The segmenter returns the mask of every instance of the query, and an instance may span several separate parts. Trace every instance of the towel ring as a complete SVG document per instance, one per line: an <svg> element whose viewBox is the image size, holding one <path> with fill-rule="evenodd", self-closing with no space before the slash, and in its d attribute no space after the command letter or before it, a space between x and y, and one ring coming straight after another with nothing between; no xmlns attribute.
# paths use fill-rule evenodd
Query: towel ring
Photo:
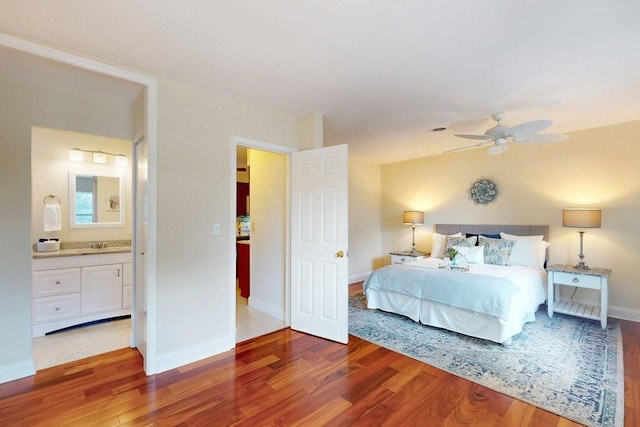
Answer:
<svg viewBox="0 0 640 427"><path fill-rule="evenodd" d="M57 200L57 202L58 206L61 202L60 198L54 194L53 193L44 197L43 202L44 205L47 205L47 203L46 203L48 199L53 199Z"/></svg>

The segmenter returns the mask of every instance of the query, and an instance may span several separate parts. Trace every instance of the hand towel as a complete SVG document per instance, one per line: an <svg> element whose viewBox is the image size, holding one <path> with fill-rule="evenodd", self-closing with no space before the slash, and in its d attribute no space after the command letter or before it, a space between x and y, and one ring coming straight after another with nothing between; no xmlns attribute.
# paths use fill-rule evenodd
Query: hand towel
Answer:
<svg viewBox="0 0 640 427"><path fill-rule="evenodd" d="M45 204L44 209L44 232L61 231L61 213L59 204Z"/></svg>

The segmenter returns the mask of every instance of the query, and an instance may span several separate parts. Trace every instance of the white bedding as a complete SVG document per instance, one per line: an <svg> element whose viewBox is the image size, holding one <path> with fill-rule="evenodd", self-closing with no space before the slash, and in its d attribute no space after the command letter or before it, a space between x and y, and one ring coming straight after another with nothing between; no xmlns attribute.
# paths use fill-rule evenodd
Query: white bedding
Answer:
<svg viewBox="0 0 640 427"><path fill-rule="evenodd" d="M481 293L488 288L482 286L482 275L505 279L517 286L517 292L510 297L505 316L497 316L481 312L473 307L462 307L459 303L451 304L444 303L440 297L430 300L423 290L420 296L408 295L406 288L399 290L388 284L380 285L379 281L373 285L376 272L363 284L367 300L368 308L382 310L401 314L427 325L448 329L457 332L501 343L509 343L512 336L520 332L524 323L534 320L537 307L545 301L546 272L542 269L522 266L502 266L486 264L469 264L469 272L450 272L458 276L456 280L463 278L469 278ZM403 269L414 272L423 270L425 274L443 274L442 270L437 267L443 263L443 259L429 258L399 265Z"/></svg>

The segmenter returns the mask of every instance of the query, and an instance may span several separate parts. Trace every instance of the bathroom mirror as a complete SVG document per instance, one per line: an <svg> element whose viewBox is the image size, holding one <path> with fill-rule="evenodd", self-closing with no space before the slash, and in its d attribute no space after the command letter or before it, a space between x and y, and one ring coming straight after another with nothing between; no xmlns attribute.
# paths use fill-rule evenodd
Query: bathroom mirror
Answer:
<svg viewBox="0 0 640 427"><path fill-rule="evenodd" d="M70 228L91 228L124 226L125 192L125 174L114 174L103 172L97 174L69 171L69 220Z"/></svg>

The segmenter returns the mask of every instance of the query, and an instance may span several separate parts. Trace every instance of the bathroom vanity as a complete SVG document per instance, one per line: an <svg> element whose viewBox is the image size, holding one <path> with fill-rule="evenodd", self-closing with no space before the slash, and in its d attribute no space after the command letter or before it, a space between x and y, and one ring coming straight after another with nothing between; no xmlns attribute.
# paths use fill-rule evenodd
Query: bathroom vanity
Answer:
<svg viewBox="0 0 640 427"><path fill-rule="evenodd" d="M132 256L131 247L126 248L84 249L63 250L53 253L34 254L32 282L32 329L33 337L43 336L47 333L79 324L131 314L132 296Z"/></svg>

